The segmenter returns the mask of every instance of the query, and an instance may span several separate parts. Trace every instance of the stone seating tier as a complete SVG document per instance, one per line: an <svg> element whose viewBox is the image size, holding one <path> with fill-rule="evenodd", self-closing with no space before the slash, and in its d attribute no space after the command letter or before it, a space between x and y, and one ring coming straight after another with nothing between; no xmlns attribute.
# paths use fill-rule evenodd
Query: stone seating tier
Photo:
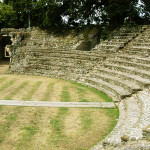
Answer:
<svg viewBox="0 0 150 150"><path fill-rule="evenodd" d="M121 137L126 133L127 133L131 132L134 126L139 120L141 116L140 117L141 113L141 109L139 105L139 99L137 99L133 96L129 98L127 98L123 101L122 101L124 105L125 113L124 118L120 118L122 119L123 119L123 120L120 125L115 128L113 133L108 136L106 140L103 141L104 146L106 143L112 145L116 146L117 145L121 145L122 141ZM133 140L132 138L134 137L129 137L129 140Z"/></svg>
<svg viewBox="0 0 150 150"><path fill-rule="evenodd" d="M92 74L91 76L97 79L101 79L114 85L120 86L124 88L128 91L132 93L134 93L142 89L141 88L138 84L137 84L133 82L130 81L130 82L126 80L126 82L122 80L121 81L119 77L112 76L105 74L101 73L103 74L99 73L94 73L96 74Z"/></svg>
<svg viewBox="0 0 150 150"><path fill-rule="evenodd" d="M141 48L133 48L135 49L132 48L127 50L126 49L125 54L137 56L142 56L140 55L147 57L149 57L150 55L150 51L147 49L142 48L144 49Z"/></svg>
<svg viewBox="0 0 150 150"><path fill-rule="evenodd" d="M121 66L128 66L126 67L130 66L128 67L134 67L136 69L137 68L138 69L142 69L144 71L145 70L146 71L150 70L150 65L148 64L142 64L138 62L134 62L130 61L131 62L123 60L121 60L116 58L114 59L112 58L110 59L106 62L113 64L117 64ZM150 74L148 71L147 73L150 75Z"/></svg>
<svg viewBox="0 0 150 150"><path fill-rule="evenodd" d="M127 72L122 72L118 70L113 70L103 67L96 69L96 71L93 71L93 74L97 74L95 73L99 74L97 73L104 75L109 75L111 77L115 77L119 78L119 82L120 80L122 81L126 81L128 83L135 85L135 87L140 87L141 89L146 86L150 85L150 83L149 79L144 79L141 77L137 75L130 74Z"/></svg>
<svg viewBox="0 0 150 150"><path fill-rule="evenodd" d="M149 125L150 119L149 113L150 111L150 103L149 105L150 97L150 59L149 42L147 39L149 33L150 35L150 26L139 26L141 27L129 28L124 27L117 30L112 34L110 39L99 44L91 51L71 50L71 49L76 47L72 44L69 48L60 48L62 41L60 39L60 45L54 48L53 44L49 43L52 47L47 48L45 43L43 47L38 44L38 39L42 38L41 42L45 40L45 37L39 33L38 34L34 33L29 44L16 51L16 55L12 57L11 68L9 69L13 72L48 76L66 79L75 81L81 83L99 90L104 92L115 101L116 105L118 105L120 113L119 119L117 124L113 131L101 142L91 149L93 150L104 149L102 148L111 149L118 148L124 144L128 141L135 141L143 139L143 128L145 128ZM54 41L54 45L59 43ZM35 45L31 42L36 41Z"/></svg>
<svg viewBox="0 0 150 150"><path fill-rule="evenodd" d="M113 101L119 101L124 98L127 97L131 96L132 93L130 92L126 89L120 86L114 84L113 86L111 83L110 83L101 79L93 78L87 78L85 81L85 83L86 85L91 86L101 91L105 91L106 95L107 94L115 100Z"/></svg>
<svg viewBox="0 0 150 150"><path fill-rule="evenodd" d="M122 28L113 32L110 38L110 39L107 40L101 43L94 48L92 49L96 50L100 50L104 51L105 50L115 52L119 50L120 49L121 49L133 39L138 36L141 32L143 32L146 28L137 27L133 28L130 27L130 29L124 28Z"/></svg>
<svg viewBox="0 0 150 150"><path fill-rule="evenodd" d="M147 141L143 141L142 139L143 137L143 130L145 131L147 126L149 125L150 119L149 113L150 109L150 105L148 101L150 100L149 94L150 90L149 92L146 88L145 90L138 92L135 96L135 94L131 97L130 98L126 98L125 100L118 103L118 105L120 112L120 116L118 124L116 126L110 135L107 136L106 140L104 140L92 149L93 150L103 149L105 146L105 149L113 149L120 150L122 147L127 148L127 145L129 144L133 141L134 147L135 145L135 141L138 140L138 141L142 140L141 143L139 146L139 147L145 143L145 147ZM130 142L125 145L124 141L132 141ZM148 144L147 147L148 149Z"/></svg>
<svg viewBox="0 0 150 150"><path fill-rule="evenodd" d="M119 71L133 75L137 75L145 79L149 79L150 77L149 71L144 71L141 69L135 69L134 67L122 66L115 64L108 63L104 65L106 69L107 68L108 68L112 70L119 70Z"/></svg>
<svg viewBox="0 0 150 150"><path fill-rule="evenodd" d="M143 56L139 57L135 57L136 55L135 56L133 55L129 56L131 55L127 55L123 54L121 55L122 54L115 56L114 57L117 57L119 59L132 62L136 62L144 64L150 64L150 58L148 57L141 57ZM113 58L113 57L112 57L112 58Z"/></svg>
<svg viewBox="0 0 150 150"><path fill-rule="evenodd" d="M60 56L61 54L65 56L66 55L74 56L73 55L76 57L77 55L79 58L82 57L84 58L84 56L89 58L90 60L90 57L89 56L97 58L106 57L106 54L108 54L104 51L100 53L95 51L87 51L89 52L85 51L76 50L58 49L34 49L32 50L28 49L26 53L26 54L34 57L34 56L38 57L38 55L42 57L43 55L43 57L47 56L51 56L49 57L53 56L53 54Z"/></svg>

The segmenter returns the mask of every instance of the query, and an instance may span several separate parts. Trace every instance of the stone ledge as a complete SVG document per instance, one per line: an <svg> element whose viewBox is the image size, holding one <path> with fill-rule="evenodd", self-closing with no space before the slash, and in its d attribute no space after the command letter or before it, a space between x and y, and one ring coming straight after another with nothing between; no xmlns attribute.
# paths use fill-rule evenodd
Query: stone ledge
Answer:
<svg viewBox="0 0 150 150"><path fill-rule="evenodd" d="M0 105L15 106L35 106L50 107L84 107L82 108L86 107L90 108L90 107L94 108L98 107L99 108L116 108L116 105L112 102L50 102L46 101L48 102L44 101L23 101L19 100L21 101L15 100L0 100Z"/></svg>

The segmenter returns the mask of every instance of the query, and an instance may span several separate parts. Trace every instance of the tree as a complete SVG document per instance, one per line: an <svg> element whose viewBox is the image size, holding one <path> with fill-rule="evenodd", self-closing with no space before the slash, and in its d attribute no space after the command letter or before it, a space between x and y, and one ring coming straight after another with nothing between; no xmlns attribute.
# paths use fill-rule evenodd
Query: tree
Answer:
<svg viewBox="0 0 150 150"><path fill-rule="evenodd" d="M12 17L13 16L15 12L13 11L12 7L1 2L0 3L0 28L7 27L11 25Z"/></svg>
<svg viewBox="0 0 150 150"><path fill-rule="evenodd" d="M9 0L4 0L4 3L9 5L12 6L12 7L15 12L14 16L15 20L15 22L14 20L15 24L14 26L18 28L24 27L28 27L30 15L32 15L32 9L33 11L35 4L33 4L37 2L37 0L11 0L7 1Z"/></svg>
<svg viewBox="0 0 150 150"><path fill-rule="evenodd" d="M132 14L133 16L133 12L135 13L136 11L135 6L137 5L138 1L139 0L133 0L135 1L130 0L126 0L122 1L118 0L110 0L106 3L105 4L105 9L107 16L108 19L110 24L114 26L116 26L120 25L124 23L124 19L127 17L130 17L128 18L133 19Z"/></svg>
<svg viewBox="0 0 150 150"><path fill-rule="evenodd" d="M3 0L2 4L6 6L11 10L7 11L11 14L12 8L15 12L11 20L13 19L13 21L8 21L11 25L13 27L19 28L24 27L28 27L29 25L30 20L31 22L31 26L37 26L46 29L55 29L62 28L63 26L67 27L74 26L81 26L87 24L92 24L93 22L99 24L108 24L115 27L120 25L124 23L124 18L129 18L128 20L131 22L141 23L140 10L141 9L137 8L138 0L81 0L26 0ZM144 2L143 9L143 14L145 14L145 20L150 20L150 1L148 0L142 0L143 4ZM8 16L7 13L2 15L6 17L7 19L9 15ZM67 18L67 21L64 21L63 18ZM2 21L5 22L6 24L6 21Z"/></svg>
<svg viewBox="0 0 150 150"><path fill-rule="evenodd" d="M140 1L144 4L142 5L143 9L142 8L143 11L142 12L143 18L145 23L150 23L150 1L148 0L142 0Z"/></svg>

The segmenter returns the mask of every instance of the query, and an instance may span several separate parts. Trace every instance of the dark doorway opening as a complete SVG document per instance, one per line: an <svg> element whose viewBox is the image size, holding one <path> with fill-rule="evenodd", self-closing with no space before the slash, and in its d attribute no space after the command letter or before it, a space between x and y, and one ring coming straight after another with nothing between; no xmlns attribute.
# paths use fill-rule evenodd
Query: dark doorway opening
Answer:
<svg viewBox="0 0 150 150"><path fill-rule="evenodd" d="M11 45L12 43L10 39L11 39L10 36L1 36L0 39L0 61L9 61L10 57L9 59L9 56L8 52L5 51L5 46L7 45Z"/></svg>

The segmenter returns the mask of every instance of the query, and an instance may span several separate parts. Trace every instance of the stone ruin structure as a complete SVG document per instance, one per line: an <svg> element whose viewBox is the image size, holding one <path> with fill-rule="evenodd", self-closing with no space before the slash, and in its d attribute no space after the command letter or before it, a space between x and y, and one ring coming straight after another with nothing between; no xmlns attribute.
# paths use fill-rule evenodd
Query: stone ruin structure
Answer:
<svg viewBox="0 0 150 150"><path fill-rule="evenodd" d="M0 54L2 59L2 55L3 53L4 57L8 57L11 58L13 52L14 54L16 50L20 45L21 41L23 41L25 37L28 37L28 30L22 29L7 28L3 28L1 31L1 39L4 39L6 37L8 38L9 36L10 40L5 43L2 43L4 42L0 40L1 41L1 45L3 45L3 47L1 48L1 52Z"/></svg>
<svg viewBox="0 0 150 150"><path fill-rule="evenodd" d="M92 148L92 150L101 150L105 149L109 150L116 149L114 150L139 149L150 149L150 26L136 26L132 27L124 26L114 31L110 38L98 44L91 50L86 51L81 48L83 48L82 44L87 42L85 42L82 34L74 36L69 35L64 37L58 37L35 28L30 31L19 32L17 31L14 35L18 42L16 40L12 40L13 46L6 46L11 55L10 72L15 73L40 75L61 78L78 82L102 91L112 98L119 109L120 113L118 123L111 133L102 141Z"/></svg>

